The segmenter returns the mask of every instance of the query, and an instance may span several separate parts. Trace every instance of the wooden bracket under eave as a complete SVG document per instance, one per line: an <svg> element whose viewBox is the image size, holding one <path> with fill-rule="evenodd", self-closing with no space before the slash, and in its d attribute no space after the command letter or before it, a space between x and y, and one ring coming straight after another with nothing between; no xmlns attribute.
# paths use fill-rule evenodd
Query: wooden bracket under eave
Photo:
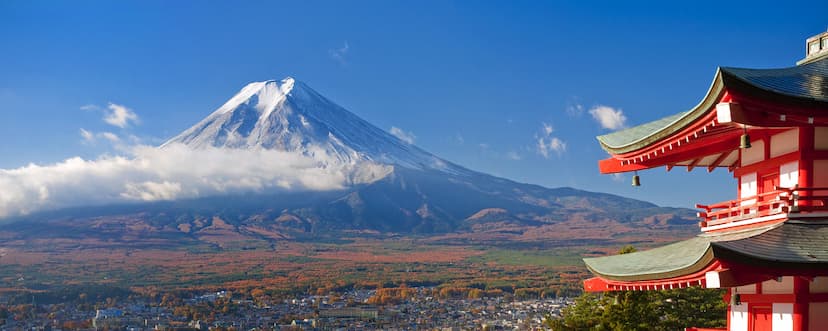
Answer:
<svg viewBox="0 0 828 331"><path fill-rule="evenodd" d="M608 174L630 172L649 169L651 166L644 165L640 163L634 163L628 162L622 164L622 161L614 158L606 158L608 159L599 160L598 162L599 170L601 174Z"/></svg>
<svg viewBox="0 0 828 331"><path fill-rule="evenodd" d="M735 102L721 102L716 105L716 116L717 122L721 124L732 123L746 123L746 117L744 112L740 104Z"/></svg>

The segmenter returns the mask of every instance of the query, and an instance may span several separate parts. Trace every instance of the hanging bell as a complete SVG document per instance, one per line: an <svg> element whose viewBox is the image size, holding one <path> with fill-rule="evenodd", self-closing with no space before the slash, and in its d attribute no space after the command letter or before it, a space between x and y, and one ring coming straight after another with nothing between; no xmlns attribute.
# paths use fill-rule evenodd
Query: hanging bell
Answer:
<svg viewBox="0 0 828 331"><path fill-rule="evenodd" d="M741 303L740 294L736 293L731 295L731 306L736 306L741 305Z"/></svg>
<svg viewBox="0 0 828 331"><path fill-rule="evenodd" d="M746 132L741 135L740 144L740 148L745 149L750 148L751 146L750 141L750 137Z"/></svg>
<svg viewBox="0 0 828 331"><path fill-rule="evenodd" d="M632 186L637 187L641 185L640 183L640 179L639 174L638 176L637 173L632 177Z"/></svg>

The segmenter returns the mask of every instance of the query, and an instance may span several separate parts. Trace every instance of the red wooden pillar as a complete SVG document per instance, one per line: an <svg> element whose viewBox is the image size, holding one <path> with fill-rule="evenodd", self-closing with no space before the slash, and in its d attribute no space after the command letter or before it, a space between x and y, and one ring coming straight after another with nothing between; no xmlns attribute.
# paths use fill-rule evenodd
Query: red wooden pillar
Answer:
<svg viewBox="0 0 828 331"><path fill-rule="evenodd" d="M809 288L809 282L805 277L795 276L793 287L794 293L793 316L793 331L808 331L809 296L810 291Z"/></svg>
<svg viewBox="0 0 828 331"><path fill-rule="evenodd" d="M728 289L724 296L723 300L725 300L727 307L726 326L727 330L731 330L731 318L732 314L731 297L733 294L733 288L728 288Z"/></svg>
<svg viewBox="0 0 828 331"><path fill-rule="evenodd" d="M815 130L813 126L801 126L799 129L799 149L800 153L799 166L799 173L798 186L801 187L809 188L813 187L813 162ZM798 202L802 205L811 205L810 201L807 200ZM811 192L806 191L798 193L803 196L810 195Z"/></svg>

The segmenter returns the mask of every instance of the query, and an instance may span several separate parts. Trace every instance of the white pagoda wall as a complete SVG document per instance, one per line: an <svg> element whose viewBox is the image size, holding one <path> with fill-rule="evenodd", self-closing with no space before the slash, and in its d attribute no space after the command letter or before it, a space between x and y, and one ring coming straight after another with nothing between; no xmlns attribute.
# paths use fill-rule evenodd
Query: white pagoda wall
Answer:
<svg viewBox="0 0 828 331"><path fill-rule="evenodd" d="M828 302L821 302L817 303L809 303L809 313L808 320L809 330L822 330L828 327ZM813 281L810 282L809 287L810 293L828 293L828 277L815 277Z"/></svg>
<svg viewBox="0 0 828 331"><path fill-rule="evenodd" d="M823 302L819 303L809 303L809 311L808 322L809 330L825 330L826 327L828 327L828 302Z"/></svg>
<svg viewBox="0 0 828 331"><path fill-rule="evenodd" d="M815 277L814 280L809 283L809 287L810 293L828 293L828 277Z"/></svg>
<svg viewBox="0 0 828 331"><path fill-rule="evenodd" d="M793 129L771 136L770 157L775 157L783 155L788 153L795 152L799 149L799 129Z"/></svg>
<svg viewBox="0 0 828 331"><path fill-rule="evenodd" d="M748 331L749 319L748 310L749 304L745 303L740 304L742 305L731 306L730 315L730 327L729 331Z"/></svg>
<svg viewBox="0 0 828 331"><path fill-rule="evenodd" d="M781 281L773 280L763 281L760 286L753 284L733 288L733 293L746 294L756 294L761 286L761 294L794 294L794 276L784 276ZM794 331L793 317L794 303L773 303L771 320L774 331ZM751 331L749 327L753 318L750 314L755 305L744 301L739 305L729 307L730 331ZM813 302L808 305L807 320L808 330L815 331L828 330L828 302ZM828 293L828 277L815 277L809 283L809 293Z"/></svg>
<svg viewBox="0 0 828 331"><path fill-rule="evenodd" d="M751 142L751 148L745 149L741 149L741 166L744 166L756 163L764 160L764 141L758 140Z"/></svg>
<svg viewBox="0 0 828 331"><path fill-rule="evenodd" d="M794 162L787 163L780 166L780 175L779 186L789 188L793 187L798 184L799 178L799 161L792 161Z"/></svg>
<svg viewBox="0 0 828 331"><path fill-rule="evenodd" d="M794 283L793 277L789 276L784 276L786 277L782 277L781 281L774 280L770 280L762 282L762 294L794 294L793 286L794 288L793 282Z"/></svg>
<svg viewBox="0 0 828 331"><path fill-rule="evenodd" d="M772 306L772 327L774 331L793 331L793 303L774 303Z"/></svg>
<svg viewBox="0 0 828 331"><path fill-rule="evenodd" d="M815 150L828 150L828 127L815 127L814 144Z"/></svg>
<svg viewBox="0 0 828 331"><path fill-rule="evenodd" d="M751 285L746 285L737 287L735 292L733 293L748 294L755 294L756 292L756 285L754 284L749 284Z"/></svg>
<svg viewBox="0 0 828 331"><path fill-rule="evenodd" d="M815 160L813 166L813 183L814 187L828 187L828 160ZM825 191L820 193L826 193Z"/></svg>
<svg viewBox="0 0 828 331"><path fill-rule="evenodd" d="M740 199L756 196L758 192L757 189L757 173L753 172L745 175L740 178ZM755 199L751 199L740 202L742 206L755 204L756 200Z"/></svg>
<svg viewBox="0 0 828 331"><path fill-rule="evenodd" d="M828 187L828 160L813 160L813 187ZM815 150L828 150L828 127L815 127L814 144ZM814 193L818 194L826 194L826 191L821 191Z"/></svg>
<svg viewBox="0 0 828 331"><path fill-rule="evenodd" d="M752 147L748 149L740 149L740 166L745 166L758 163L766 160L765 154L767 145L768 152L770 158L774 158L784 156L799 151L799 139L800 131L797 127L774 135L767 140L757 140L751 142ZM797 160L782 165L778 167L779 180L778 185L782 187L793 187L799 183L800 164ZM759 183L759 174L755 172L742 175L739 179L739 198L742 199L757 195L762 183ZM821 172L825 175L826 188L828 186L828 162L823 165L826 171ZM823 127L819 134L828 140L828 127ZM776 173L777 170L761 169L762 177L766 173ZM828 141L818 141L818 144L828 150ZM740 205L747 205L754 204L755 200L752 199L747 201L743 201Z"/></svg>

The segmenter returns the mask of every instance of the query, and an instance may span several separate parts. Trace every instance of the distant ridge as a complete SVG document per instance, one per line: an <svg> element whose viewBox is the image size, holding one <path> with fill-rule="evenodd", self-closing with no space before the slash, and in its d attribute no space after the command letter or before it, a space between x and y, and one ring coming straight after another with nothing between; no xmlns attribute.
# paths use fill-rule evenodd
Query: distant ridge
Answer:
<svg viewBox="0 0 828 331"><path fill-rule="evenodd" d="M351 170L379 164L385 171L367 181L351 181L349 186L337 190L248 194L162 202L140 205L94 207L44 213L47 219L119 219L124 215L141 215L158 234L168 230L196 241L208 237L215 241L224 234L239 239L248 236L265 236L271 240L311 235L329 235L342 230L367 230L383 232L428 234L453 233L472 238L513 238L517 240L541 240L545 239L586 240L639 237L642 227L653 233L691 235L697 231L693 210L663 208L650 203L609 194L591 192L570 188L550 188L517 182L470 170L440 158L373 125L331 101L296 79L289 78L250 83L205 118L160 146L162 150L181 145L194 149L206 148L287 151L310 156L325 155L325 163L315 165L321 167L344 165ZM223 222L221 227L203 229L217 217Z"/></svg>

